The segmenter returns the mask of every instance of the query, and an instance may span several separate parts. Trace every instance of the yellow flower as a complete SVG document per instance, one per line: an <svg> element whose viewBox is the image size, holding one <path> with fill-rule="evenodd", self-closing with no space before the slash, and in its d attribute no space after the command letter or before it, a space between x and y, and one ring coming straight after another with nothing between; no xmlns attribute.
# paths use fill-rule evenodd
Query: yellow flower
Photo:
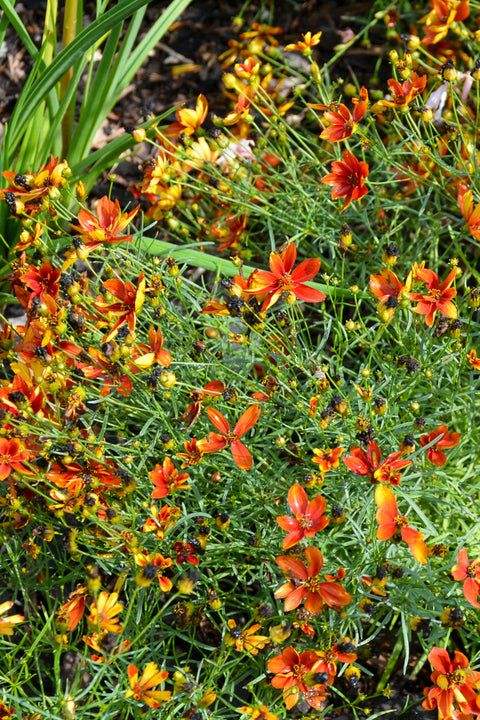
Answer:
<svg viewBox="0 0 480 720"><path fill-rule="evenodd" d="M13 625L23 622L25 618L21 615L17 614L18 615L13 615L3 618L0 617L0 634L7 635L13 635L14 631ZM0 615L2 615L13 607L14 603L10 600L0 604Z"/></svg>
<svg viewBox="0 0 480 720"><path fill-rule="evenodd" d="M157 708L170 699L171 695L170 691L151 690L150 689L161 683L168 677L168 671L159 671L156 663L150 662L145 668L140 679L138 679L139 669L133 665L128 665L127 671L130 685L130 689L126 693L127 698L133 696L135 700L139 700L153 708Z"/></svg>
<svg viewBox="0 0 480 720"><path fill-rule="evenodd" d="M88 620L90 625L102 631L117 633L122 630L118 617L114 616L123 610L123 605L118 602L118 593L113 593L101 592L98 597L97 601L91 604L90 609L90 613Z"/></svg>

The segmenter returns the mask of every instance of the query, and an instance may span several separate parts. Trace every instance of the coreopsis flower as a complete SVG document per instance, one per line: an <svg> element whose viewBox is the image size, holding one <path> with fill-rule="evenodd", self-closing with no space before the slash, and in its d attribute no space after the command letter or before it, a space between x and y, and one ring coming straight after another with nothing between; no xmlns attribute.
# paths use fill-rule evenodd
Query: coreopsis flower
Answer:
<svg viewBox="0 0 480 720"><path fill-rule="evenodd" d="M146 520L142 528L143 532L156 532L156 536L159 540L163 540L166 530L174 526L180 514L180 508L173 506L163 505L160 511L156 505L151 505L149 509L150 511L151 517Z"/></svg>
<svg viewBox="0 0 480 720"><path fill-rule="evenodd" d="M286 647L282 654L268 660L268 670L275 675L271 681L272 686L279 689L283 689L283 697L287 710L291 709L300 699L302 693L311 705L320 709L320 703L312 704L307 697L312 689L313 680L317 665L321 662L314 651L305 651L300 654L292 647ZM325 690L325 685L316 686ZM325 693L322 698L325 699Z"/></svg>
<svg viewBox="0 0 480 720"><path fill-rule="evenodd" d="M261 624L255 624L244 630L236 625L235 620L231 619L227 623L230 630L227 634L225 638L227 645L234 645L238 653L244 651L250 654L255 655L269 643L270 639L266 636L254 634L261 628Z"/></svg>
<svg viewBox="0 0 480 720"><path fill-rule="evenodd" d="M349 663L353 663L357 658L356 647L348 637L345 637L337 644L330 648L319 651L315 651L321 663L316 668L316 673L326 673L328 676L327 684L333 684L337 671L336 662Z"/></svg>
<svg viewBox="0 0 480 720"><path fill-rule="evenodd" d="M408 525L408 518L404 516L399 516L395 495L389 486L378 484L375 490L375 499L378 509L376 515L376 519L379 524L376 535L379 540L387 540L393 538L398 535L406 542L412 554L419 562L423 564L427 562L428 551L421 532L415 530Z"/></svg>
<svg viewBox="0 0 480 720"><path fill-rule="evenodd" d="M401 84L397 80L393 79L388 80L388 84L392 95L393 100L378 100L371 108L371 112L376 113L381 113L387 108L402 108L406 107L417 97L422 93L426 86L427 80L427 75L418 76L416 72L412 72L407 80Z"/></svg>
<svg viewBox="0 0 480 720"><path fill-rule="evenodd" d="M420 436L420 443L423 448L439 438L432 446L427 449L427 457L429 462L439 467L446 465L447 457L443 450L454 447L460 442L461 434L456 432L450 433L446 425L442 425L425 435Z"/></svg>
<svg viewBox="0 0 480 720"><path fill-rule="evenodd" d="M345 450L344 446L331 449L325 449L313 448L314 457L312 458L312 462L318 464L322 475L322 477L333 468L339 468L340 456Z"/></svg>
<svg viewBox="0 0 480 720"><path fill-rule="evenodd" d="M168 135L177 137L181 134L188 136L193 135L201 126L207 117L208 109L208 103L206 97L201 93L197 99L196 105L195 109L187 108L181 108L177 110L175 114L177 121L169 125L166 131Z"/></svg>
<svg viewBox="0 0 480 720"><path fill-rule="evenodd" d="M310 538L323 529L328 525L329 520L324 514L326 507L326 501L321 495L317 495L313 500L309 502L306 492L299 483L295 483L288 491L288 503L294 517L286 516L277 516L277 521L281 528L288 531L288 533L283 542L282 549L287 549L299 543L304 537Z"/></svg>
<svg viewBox="0 0 480 720"><path fill-rule="evenodd" d="M177 564L182 564L185 562L195 565L199 565L199 560L195 553L197 553L193 546L189 543L185 543L180 541L174 542L174 550L177 554L176 560Z"/></svg>
<svg viewBox="0 0 480 720"><path fill-rule="evenodd" d="M267 294L262 306L262 311L265 311L277 302L285 292L286 299L289 303L298 299L305 302L321 302L327 297L320 291L305 285L307 281L311 280L318 273L320 266L319 258L303 260L297 268L293 269L297 254L297 249L295 243L290 243L282 253L272 252L269 259L270 271L255 271L249 278L249 286L245 292L257 295Z"/></svg>
<svg viewBox="0 0 480 720"><path fill-rule="evenodd" d="M381 271L379 275L370 275L370 291L379 299L378 311L383 317L384 312L386 319L391 320L397 307L401 301L409 302L409 292L411 285L411 275L407 280L405 286L389 267Z"/></svg>
<svg viewBox="0 0 480 720"><path fill-rule="evenodd" d="M478 713L476 702L480 680L480 673L469 668L469 661L464 654L456 650L452 659L445 648L434 647L428 655L428 659L434 670L430 677L435 687L424 689L425 699L422 703L423 707L428 710L438 709L439 720L466 720L471 717L471 712Z"/></svg>
<svg viewBox="0 0 480 720"><path fill-rule="evenodd" d="M452 300L457 294L456 289L451 287L457 274L457 268L453 268L440 286L439 279L436 273L431 270L424 268L420 268L415 271L415 278L425 282L429 292L427 294L419 293L409 293L411 300L418 302L417 306L411 311L425 315L425 322L428 327L432 327L437 310L440 314L453 319L457 318L457 309Z"/></svg>
<svg viewBox="0 0 480 720"><path fill-rule="evenodd" d="M81 368L86 378L91 379L103 379L103 384L100 393L100 397L106 397L114 388L121 396L127 396L131 393L133 385L130 375L126 373L126 369L114 340L110 342L113 348L113 354L108 356L96 348L92 347L88 348L88 352L94 363L93 365L87 365L81 364Z"/></svg>
<svg viewBox="0 0 480 720"><path fill-rule="evenodd" d="M11 185L0 190L0 198L5 199L10 194L25 204L25 213L31 215L35 214L42 208L42 200L45 196L56 197L61 189L67 185L67 177L72 174L69 165L65 160L59 164L59 158L54 158L52 154L50 161L38 170L40 171L25 175L12 171L3 171L3 176Z"/></svg>
<svg viewBox="0 0 480 720"><path fill-rule="evenodd" d="M184 443L185 453L177 453L176 456L183 459L181 467L183 469L191 465L195 465L200 463L203 457L204 451L202 442L197 440L198 439L193 437L191 441L187 440Z"/></svg>
<svg viewBox="0 0 480 720"><path fill-rule="evenodd" d="M127 698L132 697L136 700L140 701L152 708L158 708L171 698L171 691L151 690L156 686L162 683L168 678L168 671L159 671L157 664L153 662L149 662L145 668L139 680L139 671L137 667L133 665L128 665L127 671L130 687L125 695Z"/></svg>
<svg viewBox="0 0 480 720"><path fill-rule="evenodd" d="M9 709L4 703L0 701L0 720L9 720L13 715L15 711L14 709ZM277 716L275 716L275 720L279 720ZM272 718L266 718L266 720L272 720ZM261 719L261 716L257 716L260 717Z"/></svg>
<svg viewBox="0 0 480 720"><path fill-rule="evenodd" d="M280 720L276 714L270 712L267 706L263 705L254 707L250 706L243 706L238 709L242 713L250 715L250 720Z"/></svg>
<svg viewBox="0 0 480 720"><path fill-rule="evenodd" d="M39 268L30 264L28 272L24 273L21 278L23 284L27 286L32 292L29 299L29 306L31 306L31 302L34 298L38 297L41 301L46 303L50 300L50 307L53 301L57 298L60 290L59 281L61 273L61 269L53 269L50 263L43 263Z"/></svg>
<svg viewBox="0 0 480 720"><path fill-rule="evenodd" d="M472 236L478 240L480 240L480 205L473 206L473 193L471 189L467 188L464 184L460 184L458 188L458 201L463 216Z"/></svg>
<svg viewBox="0 0 480 720"><path fill-rule="evenodd" d="M172 566L173 562L171 558L165 558L161 553L154 553L148 554L145 552L134 551L134 557L136 565L143 569L136 578L137 585L146 587L150 585L153 579L157 578L162 592L168 592L172 587L172 582L169 578L162 574L164 570Z"/></svg>
<svg viewBox="0 0 480 720"><path fill-rule="evenodd" d="M199 417L203 404L211 397L215 397L223 393L226 388L225 384L221 381L210 381L200 390L194 390L190 392L190 396L193 401L188 407L186 411L182 416L182 420L185 420L187 424L185 428L189 429Z"/></svg>
<svg viewBox="0 0 480 720"><path fill-rule="evenodd" d="M111 662L114 657L128 650L131 644L131 640L125 640L118 644L118 637L115 633L101 632L102 633L95 632L88 636L83 636L82 639L91 648L100 654L91 654L91 660L98 663ZM108 654L111 658L107 659Z"/></svg>
<svg viewBox="0 0 480 720"><path fill-rule="evenodd" d="M117 301L111 302L104 300L100 295L92 305L104 315L112 314L119 318L104 338L104 342L110 341L116 334L121 326L127 325L129 330L134 331L136 324L137 316L145 300L145 293L146 281L142 270L138 279L136 287L129 281L124 282L118 279L110 279L103 282L103 285L107 291L117 299Z"/></svg>
<svg viewBox="0 0 480 720"><path fill-rule="evenodd" d="M0 481L7 479L13 471L28 474L32 473L22 464L30 458L31 454L28 450L23 448L21 443L16 437L9 440L0 436Z"/></svg>
<svg viewBox="0 0 480 720"><path fill-rule="evenodd" d="M219 411L212 407L207 407L207 413L210 420L221 433L211 432L206 440L200 444L202 453L209 453L218 451L230 445L233 458L238 467L245 470L249 470L253 464L253 460L249 451L246 447L240 440L243 435L255 425L260 416L261 410L259 405L251 405L240 417L232 431L226 418Z"/></svg>
<svg viewBox="0 0 480 720"><path fill-rule="evenodd" d="M348 150L345 150L343 154L343 161L334 161L332 164L332 172L321 179L322 183L332 186L332 199L345 197L345 201L341 210L342 213L352 201L357 200L367 194L368 190L365 186L365 180L369 174L369 167L366 162L360 161Z"/></svg>
<svg viewBox="0 0 480 720"><path fill-rule="evenodd" d="M25 619L23 615L17 614L4 617L0 617L0 635L7 635L11 636L14 632L14 626L24 621ZM0 616L1 616L13 607L14 603L10 600L0 604Z"/></svg>
<svg viewBox="0 0 480 720"><path fill-rule="evenodd" d="M96 600L90 606L90 614L87 619L89 624L100 631L104 631L116 633L121 632L122 628L119 622L119 618L115 616L123 610L123 604L118 602L118 593L109 593L102 591Z"/></svg>
<svg viewBox="0 0 480 720"><path fill-rule="evenodd" d="M96 208L96 216L85 209L81 210L78 215L78 224L71 227L83 236L83 245L85 257L94 250L99 248L105 242L109 243L132 242L132 235L120 235L140 209L139 205L128 213L122 213L118 200L112 201L105 195L98 202ZM79 258L76 249L67 256L62 268L64 270Z"/></svg>
<svg viewBox="0 0 480 720"><path fill-rule="evenodd" d="M466 359L475 370L480 370L480 358L477 357L477 353L476 349L471 349L471 351L466 355Z"/></svg>
<svg viewBox="0 0 480 720"><path fill-rule="evenodd" d="M351 454L343 459L343 461L349 469L357 475L370 477L372 484L376 482L390 482L394 485L399 485L402 473L398 472L413 463L411 460L402 459L402 453L398 451L393 453L389 454L385 460L381 463L381 452L379 447L375 441L371 441L366 451L359 447L352 447L350 451Z"/></svg>
<svg viewBox="0 0 480 720"><path fill-rule="evenodd" d="M302 33L303 40L299 41L296 43L291 43L284 47L284 50L288 52L293 51L300 51L307 57L311 56L311 48L319 44L323 32L318 32L313 35L309 30L308 32L304 34Z"/></svg>
<svg viewBox="0 0 480 720"><path fill-rule="evenodd" d="M467 550L463 547L458 553L458 563L452 567L452 575L454 579L460 581L464 580L463 589L464 596L471 605L480 609L480 604L477 599L480 593L480 558L469 562Z"/></svg>
<svg viewBox="0 0 480 720"><path fill-rule="evenodd" d="M425 36L422 41L422 45L427 46L432 44L436 44L445 38L451 26L455 23L466 19L469 15L469 0L430 0L430 6L432 9L427 15L420 19L420 22L425 22L423 29Z"/></svg>
<svg viewBox="0 0 480 720"><path fill-rule="evenodd" d="M254 22L251 27L251 30L241 33L240 37L244 40L249 40L248 47L249 51L254 54L261 52L267 43L272 46L277 46L279 43L276 36L283 34L283 29L278 26L270 26L267 24Z"/></svg>
<svg viewBox="0 0 480 720"><path fill-rule="evenodd" d="M323 130L319 137L330 142L339 142L349 138L357 131L357 124L364 116L367 110L368 104L368 93L365 87L361 87L360 99L354 98L354 109L352 115L347 107L341 103L332 107L320 104L309 104L309 108L326 110L322 117L330 125Z"/></svg>
<svg viewBox="0 0 480 720"><path fill-rule="evenodd" d="M184 484L190 477L188 473L181 473L179 476L178 472L170 458L166 456L162 465L156 464L155 469L148 473L152 483L156 486L151 494L150 498L161 498L180 489L190 489L190 486Z"/></svg>
<svg viewBox="0 0 480 720"><path fill-rule="evenodd" d="M77 627L84 615L86 604L86 597L88 593L87 587L79 584L76 589L69 594L69 600L59 608L56 614L57 618L60 622L66 621L66 630L71 632Z"/></svg>
<svg viewBox="0 0 480 720"><path fill-rule="evenodd" d="M329 581L323 582L318 577L323 566L323 556L317 548L309 546L305 550L305 554L308 564L308 568L302 560L288 556L278 556L275 561L284 572L288 573L291 579L275 592L275 598L285 598L284 608L286 612L296 609L305 598L305 609L313 614L320 614L325 603L329 606L345 606L351 601L351 597L339 583Z"/></svg>

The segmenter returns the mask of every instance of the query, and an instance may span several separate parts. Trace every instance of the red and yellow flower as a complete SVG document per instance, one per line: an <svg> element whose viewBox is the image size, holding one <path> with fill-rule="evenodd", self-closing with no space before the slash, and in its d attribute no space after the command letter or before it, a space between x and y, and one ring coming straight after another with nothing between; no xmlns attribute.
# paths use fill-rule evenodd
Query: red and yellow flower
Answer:
<svg viewBox="0 0 480 720"><path fill-rule="evenodd" d="M322 183L332 186L332 199L345 198L341 212L343 212L352 201L358 200L368 193L368 189L365 185L365 181L369 174L369 167L367 163L359 160L348 150L344 150L342 161L334 161L332 164L332 172L321 179Z"/></svg>
<svg viewBox="0 0 480 720"><path fill-rule="evenodd" d="M253 464L253 460L250 452L240 440L243 435L255 425L260 416L261 410L259 405L252 405L240 417L232 431L228 422L224 415L216 409L212 407L207 407L207 413L210 420L221 433L211 432L206 440L201 442L201 451L204 453L216 452L228 446L230 447L234 460L238 467L245 470L249 470Z"/></svg>
<svg viewBox="0 0 480 720"><path fill-rule="evenodd" d="M423 448L433 442L435 443L427 449L427 457L429 462L441 468L447 461L447 457L443 450L454 447L461 441L461 434L456 432L450 433L446 425L441 425L434 430L420 437L420 443Z"/></svg>
<svg viewBox="0 0 480 720"><path fill-rule="evenodd" d="M480 557L473 561L469 561L467 550L464 548L458 552L458 563L452 567L452 575L456 581L464 581L463 588L463 592L465 597L470 604L476 608L480 608L480 604L477 599L480 593Z"/></svg>
<svg viewBox="0 0 480 720"><path fill-rule="evenodd" d="M130 687L126 694L127 698L132 697L136 700L142 702L152 708L158 708L171 698L171 691L152 690L154 687L162 683L168 678L168 671L159 671L157 664L151 661L145 668L139 680L139 671L137 667L133 665L128 665L127 671Z"/></svg>
<svg viewBox="0 0 480 720"><path fill-rule="evenodd" d="M399 451L389 454L385 460L381 463L381 452L379 447L374 440L369 445L366 451L359 447L352 447L350 451L351 454L342 460L350 470L356 474L362 476L369 476L372 483L379 482L390 482L394 485L399 485L402 473L398 472L413 463L411 460L402 459L402 452Z"/></svg>
<svg viewBox="0 0 480 720"><path fill-rule="evenodd" d="M451 287L457 275L457 268L453 268L440 286L438 275L433 271L426 268L418 268L415 272L415 279L419 279L426 284L428 290L428 294L418 293L410 293L410 299L418 303L411 311L425 315L425 322L428 327L432 327L437 311L448 318L457 319L457 309L452 300L457 294L456 289Z"/></svg>
<svg viewBox="0 0 480 720"><path fill-rule="evenodd" d="M293 647L286 647L282 654L268 660L268 670L275 675L271 682L272 686L279 689L283 689L283 698L287 709L291 709L300 699L302 693L311 706L321 709L321 701L316 700L314 705L308 698L310 693L315 687L319 690L325 691L325 684L313 686L313 679L317 666L322 662L314 651L305 651L299 654ZM326 696L323 691L322 701Z"/></svg>
<svg viewBox="0 0 480 720"><path fill-rule="evenodd" d="M438 709L439 720L466 720L471 717L472 712L477 713L479 708L476 702L480 680L480 672L474 671L469 668L469 661L464 654L456 650L452 659L445 648L434 647L429 654L428 659L434 670L430 677L435 687L424 689L424 693L427 697L422 703L423 707L428 710Z"/></svg>
<svg viewBox="0 0 480 720"><path fill-rule="evenodd" d="M188 473L181 473L179 476L178 472L170 458L166 456L162 465L156 464L155 469L148 473L151 480L155 487L151 494L150 498L161 498L166 496L170 493L172 493L179 489L190 489L190 486L184 484L190 477Z"/></svg>

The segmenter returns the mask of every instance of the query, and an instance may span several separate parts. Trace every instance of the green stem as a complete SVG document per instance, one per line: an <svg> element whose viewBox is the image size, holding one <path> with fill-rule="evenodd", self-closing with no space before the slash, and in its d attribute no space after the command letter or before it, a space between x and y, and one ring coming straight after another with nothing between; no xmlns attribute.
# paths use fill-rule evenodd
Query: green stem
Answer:
<svg viewBox="0 0 480 720"><path fill-rule="evenodd" d="M178 246L164 241L156 240L152 240L144 238L142 241L142 250L149 254L157 256L173 257L178 262L183 262L190 266L203 268L230 277L243 271L244 275L248 277L256 268L246 265L239 266L228 260L210 255L201 251L192 249L192 246ZM331 287L324 284L314 282L304 283L327 294ZM336 295L343 297L352 295L350 288L341 288L335 287ZM368 293L357 293L357 295L361 295L367 299Z"/></svg>
<svg viewBox="0 0 480 720"><path fill-rule="evenodd" d="M62 44L62 48L66 48L76 37L79 0L66 0L63 28ZM62 156L65 156L69 148L69 143L72 124L72 104L70 104L66 111L62 120ZM63 76L60 81L60 101L62 100L72 79L73 73L73 67L70 67Z"/></svg>
<svg viewBox="0 0 480 720"><path fill-rule="evenodd" d="M382 693L388 682L391 676L395 666L398 660L403 649L403 638L400 634L396 642L384 671L380 680L376 688L376 693L378 694Z"/></svg>

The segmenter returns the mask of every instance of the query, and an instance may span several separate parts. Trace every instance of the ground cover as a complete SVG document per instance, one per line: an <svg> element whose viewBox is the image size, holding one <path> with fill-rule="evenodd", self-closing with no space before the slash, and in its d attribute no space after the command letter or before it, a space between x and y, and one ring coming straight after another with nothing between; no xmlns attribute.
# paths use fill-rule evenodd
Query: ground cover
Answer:
<svg viewBox="0 0 480 720"><path fill-rule="evenodd" d="M479 125L478 5L432 0L429 7L375 5L342 21L341 37L325 51L322 28L310 26L288 38L264 3L258 15L232 17L232 34L212 64L212 75L221 78L221 94L195 93L194 100L128 126L112 171L89 192L91 169L52 155L43 162L4 170L6 307L0 339L2 363L0 456L2 553L0 718L205 718L275 720L281 718L439 717L444 720L474 720L480 716L480 650L479 643L480 543L477 409L480 384L479 178L477 148ZM137 166L137 180L122 172L127 161ZM342 74L359 57L358 73Z"/></svg>

